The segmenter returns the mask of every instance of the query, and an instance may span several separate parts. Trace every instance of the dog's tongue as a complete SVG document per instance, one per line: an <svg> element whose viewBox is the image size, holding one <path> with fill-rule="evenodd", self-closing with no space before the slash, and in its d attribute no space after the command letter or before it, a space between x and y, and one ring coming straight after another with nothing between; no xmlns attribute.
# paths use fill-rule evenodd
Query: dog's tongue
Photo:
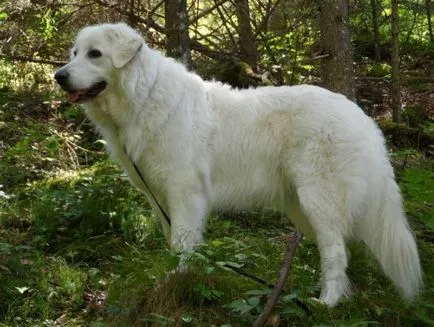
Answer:
<svg viewBox="0 0 434 327"><path fill-rule="evenodd" d="M80 96L78 92L68 92L67 95L70 102L76 102L78 100L79 96Z"/></svg>
<svg viewBox="0 0 434 327"><path fill-rule="evenodd" d="M78 90L80 91L70 92L67 93L69 101L73 103L74 102L78 101L78 100L81 94L82 95L86 93L86 91L84 90Z"/></svg>

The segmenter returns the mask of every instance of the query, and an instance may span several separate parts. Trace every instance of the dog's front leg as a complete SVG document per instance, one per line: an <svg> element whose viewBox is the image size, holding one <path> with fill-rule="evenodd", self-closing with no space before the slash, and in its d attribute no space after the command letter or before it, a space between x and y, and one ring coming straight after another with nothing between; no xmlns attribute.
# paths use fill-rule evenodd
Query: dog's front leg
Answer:
<svg viewBox="0 0 434 327"><path fill-rule="evenodd" d="M171 246L173 250L180 251L190 249L195 245L203 242L203 234L205 227L205 219L209 211L209 202L200 182L194 183L190 181L185 184L185 178L183 182L179 181L172 183L168 198L171 223Z"/></svg>

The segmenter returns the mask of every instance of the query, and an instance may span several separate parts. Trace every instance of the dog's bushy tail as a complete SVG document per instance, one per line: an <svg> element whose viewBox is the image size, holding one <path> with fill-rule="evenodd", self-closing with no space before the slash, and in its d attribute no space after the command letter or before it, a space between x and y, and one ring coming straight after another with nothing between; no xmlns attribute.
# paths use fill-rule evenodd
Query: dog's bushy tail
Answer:
<svg viewBox="0 0 434 327"><path fill-rule="evenodd" d="M388 177L383 194L377 194L384 201L378 202L378 210L376 215L372 215L365 220L361 229L362 239L367 245L379 261L385 274L390 278L405 299L412 300L419 292L422 286L422 274L418 252L415 239L409 227L402 205L402 198L398 186L393 178Z"/></svg>

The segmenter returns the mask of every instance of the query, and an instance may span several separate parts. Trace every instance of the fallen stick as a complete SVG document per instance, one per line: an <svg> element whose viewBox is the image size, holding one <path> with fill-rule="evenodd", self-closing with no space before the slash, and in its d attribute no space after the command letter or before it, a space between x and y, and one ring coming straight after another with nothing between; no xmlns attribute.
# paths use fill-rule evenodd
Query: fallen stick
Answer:
<svg viewBox="0 0 434 327"><path fill-rule="evenodd" d="M284 257L282 261L281 269L279 273L278 279L268 300L264 307L264 310L254 323L252 327L263 327L277 302L279 296L282 290L289 272L290 267L295 250L304 236L298 231L288 240L288 243Z"/></svg>

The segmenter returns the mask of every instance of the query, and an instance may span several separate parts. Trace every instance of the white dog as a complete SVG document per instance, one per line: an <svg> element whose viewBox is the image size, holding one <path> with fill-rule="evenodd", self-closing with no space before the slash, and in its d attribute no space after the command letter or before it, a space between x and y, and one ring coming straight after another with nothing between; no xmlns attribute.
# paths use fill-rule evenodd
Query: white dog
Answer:
<svg viewBox="0 0 434 327"><path fill-rule="evenodd" d="M165 235L172 247L178 250L189 248L202 241L207 216L211 210L245 209L278 204L302 231L314 233L320 252L322 276L321 301L331 307L349 293L349 282L346 274L347 258L345 243L349 240L362 240L379 261L385 273L407 299L414 298L421 286L421 268L416 244L403 211L402 199L386 151L382 134L372 119L366 116L360 108L343 96L315 86L303 85L291 87L261 87L256 89L236 90L217 82L206 82L177 62L148 47L140 35L125 24L105 24L85 28L78 34L69 63L56 72L55 77L72 102L85 102L86 112L106 141L112 156L124 169L133 184L147 195L161 220Z"/></svg>

